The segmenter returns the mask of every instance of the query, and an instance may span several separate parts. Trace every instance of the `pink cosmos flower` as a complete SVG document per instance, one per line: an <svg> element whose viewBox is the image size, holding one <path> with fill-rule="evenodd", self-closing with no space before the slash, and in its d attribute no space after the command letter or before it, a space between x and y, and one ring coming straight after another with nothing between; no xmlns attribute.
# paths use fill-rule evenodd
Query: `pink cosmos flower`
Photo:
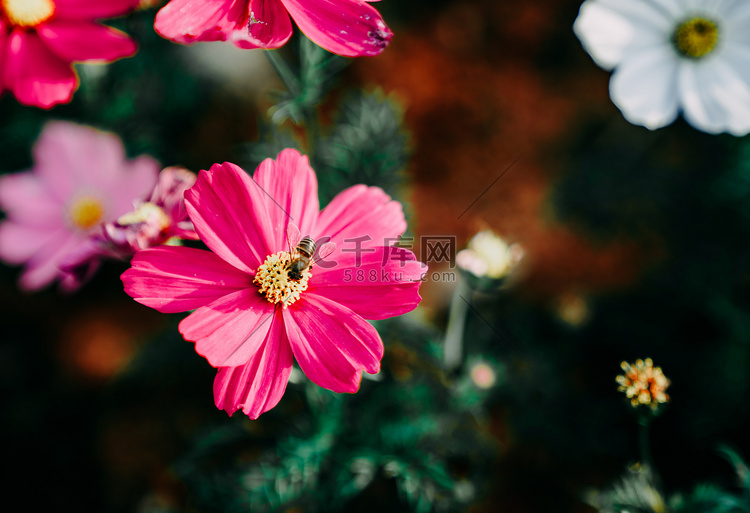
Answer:
<svg viewBox="0 0 750 513"><path fill-rule="evenodd" d="M185 339L196 342L196 350L219 370L213 387L216 405L231 414L240 409L253 419L277 404L285 390L294 359L313 382L335 392L356 392L363 372L378 373L384 348L378 333L365 319L383 319L413 310L420 301L418 290L425 268L410 251L390 246L407 227L401 207L379 188L357 185L342 192L319 213L316 178L307 158L290 149L282 151L275 160L267 159L258 168L252 178L234 163L215 164L208 172L202 170L195 185L185 193L186 207L199 235L211 251L182 247L163 246L138 252L122 277L126 292L137 301L167 314L196 309L178 326ZM337 245L333 252L294 278L288 268L297 241L288 239L289 232L307 234L314 240L330 240Z"/></svg>
<svg viewBox="0 0 750 513"><path fill-rule="evenodd" d="M188 44L201 41L229 41L239 48L277 48L285 44L292 34L290 16L309 39L330 52L346 56L372 56L381 53L388 44L393 35L376 9L369 5L366 0L172 0L156 14L155 30L164 37L179 43Z"/></svg>
<svg viewBox="0 0 750 513"><path fill-rule="evenodd" d="M162 170L157 183L149 198L145 202L137 201L135 210L122 216L114 223L104 224L105 240L131 254L144 249L166 243L171 239L181 239L198 240L198 236L188 216L184 201L184 193L195 184L196 175L186 169L172 166Z"/></svg>
<svg viewBox="0 0 750 513"><path fill-rule="evenodd" d="M87 127L65 122L50 122L45 127L34 147L35 166L31 171L0 176L0 206L7 214L7 219L0 224L0 258L12 264L26 264L20 279L20 286L26 290L37 290L59 278L64 290L73 290L81 284L77 277L61 269L59 264L86 244L93 233L97 233L102 222L113 221L133 208L133 200L146 196L156 182L159 166L153 159L144 156L126 162L123 146L115 135Z"/></svg>
<svg viewBox="0 0 750 513"><path fill-rule="evenodd" d="M78 84L78 79L71 65L75 61L91 61L108 62L136 53L136 44L127 35L110 27L98 24L95 20L124 14L132 10L136 4L136 0L0 0L0 91L9 90L21 104L46 108L69 101Z"/></svg>
<svg viewBox="0 0 750 513"><path fill-rule="evenodd" d="M177 167L168 167L161 171L156 185L147 200L136 199L134 203L135 209L119 217L116 221L101 224L99 231L91 234L87 241L60 263L62 270L76 277L82 282L91 274L92 266L96 266L101 259L130 260L136 252L155 246L176 242L180 239L195 240L199 238L187 214L184 203L184 192L196 182L196 175L183 168Z"/></svg>
<svg viewBox="0 0 750 513"><path fill-rule="evenodd" d="M199 238L188 216L184 203L184 193L196 182L196 175L183 168L173 166L163 169L159 175L158 181L149 198L143 201L138 198L134 203L134 209L115 220L101 225L101 233L91 237L89 247L82 248L81 254L69 260L69 265L76 266L88 260L106 256L127 260L140 250L167 243L173 239L199 240Z"/></svg>

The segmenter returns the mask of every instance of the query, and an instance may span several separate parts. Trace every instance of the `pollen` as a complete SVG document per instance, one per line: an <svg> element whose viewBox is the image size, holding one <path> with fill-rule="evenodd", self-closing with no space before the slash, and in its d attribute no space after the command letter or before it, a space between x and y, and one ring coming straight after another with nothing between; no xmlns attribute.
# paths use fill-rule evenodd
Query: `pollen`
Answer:
<svg viewBox="0 0 750 513"><path fill-rule="evenodd" d="M171 223L170 218L162 208L150 202L144 202L135 210L118 218L117 223L121 225L125 226L143 223L149 223L160 231L164 232L170 227Z"/></svg>
<svg viewBox="0 0 750 513"><path fill-rule="evenodd" d="M52 17L55 11L55 3L51 0L0 0L0 7L11 25L22 27L32 27L36 26Z"/></svg>
<svg viewBox="0 0 750 513"><path fill-rule="evenodd" d="M288 275L288 267L291 262L291 254L285 251L281 251L267 257L264 263L258 268L253 283L259 287L259 291L270 302L275 304L281 303L286 307L297 301L302 293L308 288L308 281L312 275L308 269L302 271L302 278L298 280L291 280Z"/></svg>
<svg viewBox="0 0 750 513"><path fill-rule="evenodd" d="M69 218L74 227L83 231L87 231L101 223L104 215L105 209L100 200L96 197L87 195L79 198L72 204L69 210Z"/></svg>
<svg viewBox="0 0 750 513"><path fill-rule="evenodd" d="M665 392L670 383L660 367L654 367L652 359L648 358L644 360L639 359L633 364L622 362L621 367L625 374L616 376L616 380L619 385L618 390L625 393L634 408L643 405L648 406L655 410L658 405L669 401L669 397Z"/></svg>
<svg viewBox="0 0 750 513"><path fill-rule="evenodd" d="M712 53L715 49L719 40L719 27L714 21L701 17L693 17L678 25L673 35L673 43L678 53L683 56L692 59L700 59Z"/></svg>

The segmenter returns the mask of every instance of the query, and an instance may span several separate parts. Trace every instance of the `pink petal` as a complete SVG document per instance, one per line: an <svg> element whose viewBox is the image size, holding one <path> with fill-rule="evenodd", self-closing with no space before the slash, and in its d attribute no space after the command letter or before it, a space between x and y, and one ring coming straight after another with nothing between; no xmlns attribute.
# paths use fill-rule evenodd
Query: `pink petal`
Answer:
<svg viewBox="0 0 750 513"><path fill-rule="evenodd" d="M395 316L414 310L421 300L418 290L421 283L420 279L427 270L427 266L417 261L413 253L402 248L391 247L371 248L373 252L362 251L358 266L356 254L344 254L337 260L335 268L325 269L319 266L314 268L308 291L304 294L317 294L344 306L366 319L376 320Z"/></svg>
<svg viewBox="0 0 750 513"><path fill-rule="evenodd" d="M267 256L279 250L270 244L276 238L266 209L267 195L247 173L233 163L213 164L210 171L201 171L195 185L185 193L185 202L188 213L197 231L204 243L220 257L240 270L253 274Z"/></svg>
<svg viewBox="0 0 750 513"><path fill-rule="evenodd" d="M271 323L271 327L263 343L246 364L234 367L220 367L214 382L214 395L216 406L226 411L231 415L240 408L251 418L255 419L278 404L285 391L292 368L293 360L291 349L284 328L281 312L278 309Z"/></svg>
<svg viewBox="0 0 750 513"><path fill-rule="evenodd" d="M43 182L31 172L24 172L11 174L0 177L0 206L11 219L21 222L25 225L37 227L57 228L62 226L62 204L50 192Z"/></svg>
<svg viewBox="0 0 750 513"><path fill-rule="evenodd" d="M203 356L215 367L231 367L245 364L256 353L269 331L274 310L273 305L260 295L256 287L252 287L234 292L198 309L180 323L179 329L186 340L196 342L196 351Z"/></svg>
<svg viewBox="0 0 750 513"><path fill-rule="evenodd" d="M286 237L288 224L292 222L299 228L301 237L310 236L318 216L317 178L309 163L308 157L293 149L286 149L278 154L276 161L270 158L263 161L254 174L254 179L266 194L267 209L272 229L272 246L276 251L288 248ZM294 246L300 241L290 241Z"/></svg>
<svg viewBox="0 0 750 513"><path fill-rule="evenodd" d="M168 238L174 237L185 240L200 240L199 236L195 231L194 227L191 222L187 221L170 226L167 235Z"/></svg>
<svg viewBox="0 0 750 513"><path fill-rule="evenodd" d="M202 41L226 41L232 32L240 28L244 28L247 21L248 0L172 0L157 13L155 20L154 28L161 36L179 43L187 44Z"/></svg>
<svg viewBox="0 0 750 513"><path fill-rule="evenodd" d="M68 232L61 225L56 228L52 227L44 227L30 226L26 224L21 224L11 221L6 221L0 224L0 259L12 264L21 264L26 262L45 247L51 244L51 241L58 240L61 232Z"/></svg>
<svg viewBox="0 0 750 513"><path fill-rule="evenodd" d="M113 28L88 22L54 19L46 23L40 24L36 29L39 36L48 47L64 61L88 61L95 60L105 62L132 55L136 52L137 46L135 42L122 32Z"/></svg>
<svg viewBox="0 0 750 513"><path fill-rule="evenodd" d="M78 84L78 79L69 63L62 60L48 49L34 32L14 29L8 38L6 59L4 68L3 81L6 88L12 92L21 104L49 108L56 104L69 102Z"/></svg>
<svg viewBox="0 0 750 513"><path fill-rule="evenodd" d="M3 70L5 69L5 65L6 57L9 46L8 41L9 31L1 16L0 19L0 94L7 88L4 83Z"/></svg>
<svg viewBox="0 0 750 513"><path fill-rule="evenodd" d="M367 322L349 309L326 298L307 292L302 299L283 310L286 332L290 342L294 356L305 374L315 383L334 392L354 392L358 389L363 369L370 373L378 373L384 349L382 342L376 330Z"/></svg>
<svg viewBox="0 0 750 513"><path fill-rule="evenodd" d="M60 289L64 292L70 293L75 291L88 281L95 273L98 269L103 258L107 257L106 250L102 249L94 239L89 238L72 253L67 255L59 264L60 270Z"/></svg>
<svg viewBox="0 0 750 513"><path fill-rule="evenodd" d="M330 52L352 57L359 56L373 56L382 52L388 44L393 35L376 9L361 0L317 0L313 2L306 0L281 0L296 23L309 39Z"/></svg>
<svg viewBox="0 0 750 513"><path fill-rule="evenodd" d="M55 0L56 17L70 19L92 20L92 19L113 17L128 13L134 9L138 4L138 0L111 0L101 1L81 0Z"/></svg>
<svg viewBox="0 0 750 513"><path fill-rule="evenodd" d="M228 39L238 47L247 49L256 48L264 48L268 49L280 47L288 41L292 34L292 25L287 10L279 0L250 0L249 11L252 15L243 26L232 32Z"/></svg>
<svg viewBox="0 0 750 513"><path fill-rule="evenodd" d="M118 258L118 255L110 246L104 242L98 237L88 237L83 244L77 247L75 252L70 253L60 264L61 270L66 273L71 274L75 273L79 274L85 274L85 270L89 267L91 263L99 260L103 258Z"/></svg>
<svg viewBox="0 0 750 513"><path fill-rule="evenodd" d="M276 48L281 46L291 37L292 28L288 13L279 0L173 0L156 14L155 30L164 37L183 44L189 44L200 41L229 41L241 48Z"/></svg>
<svg viewBox="0 0 750 513"><path fill-rule="evenodd" d="M64 274L60 269L60 263L69 255L75 252L80 245L84 243L85 239L79 235L61 229L29 260L19 280L19 285L23 290L31 291L40 289L52 282Z"/></svg>
<svg viewBox="0 0 750 513"><path fill-rule="evenodd" d="M336 251L330 256L328 260L336 260L340 254L346 253L345 249L355 249L358 243L353 239L361 239L361 248L393 245L401 234L407 229L401 203L392 200L381 188L356 185L339 193L320 214L314 230L315 238L330 237L337 245Z"/></svg>
<svg viewBox="0 0 750 513"><path fill-rule="evenodd" d="M124 148L119 138L111 133L100 131L90 127L68 122L54 121L46 124L34 147L33 151L37 174L57 196L62 201L66 201L81 188L92 188L98 190L108 190L122 169L125 159ZM91 173L94 168L97 172Z"/></svg>
<svg viewBox="0 0 750 513"><path fill-rule="evenodd" d="M209 251L177 246L160 246L138 252L133 258L130 267L122 276L125 292L140 303L164 313L175 313L203 307L229 294L250 287L252 278L231 266Z"/></svg>
<svg viewBox="0 0 750 513"><path fill-rule="evenodd" d="M147 156L142 156L128 162L122 161L113 172L112 182L106 185L107 198L110 207L109 218L105 221L114 221L120 216L133 210L135 200L145 200L157 182L160 166L158 162Z"/></svg>
<svg viewBox="0 0 750 513"><path fill-rule="evenodd" d="M161 206L169 217L173 222L186 220L188 218L184 203L184 192L194 185L197 177L195 174L183 168L175 166L164 168L159 174L157 184L154 188L148 201L154 204Z"/></svg>

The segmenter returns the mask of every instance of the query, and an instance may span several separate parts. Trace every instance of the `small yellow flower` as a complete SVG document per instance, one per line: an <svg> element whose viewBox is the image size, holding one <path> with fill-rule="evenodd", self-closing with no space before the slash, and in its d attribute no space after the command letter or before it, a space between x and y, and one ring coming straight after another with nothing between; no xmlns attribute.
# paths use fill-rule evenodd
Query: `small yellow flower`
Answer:
<svg viewBox="0 0 750 513"><path fill-rule="evenodd" d="M618 390L625 393L630 400L633 407L637 407L641 405L648 405L654 410L661 404L669 401L669 397L665 392L670 383L663 373L660 367L654 367L652 359L648 358L644 360L639 359L633 364L624 361L620 364L625 375L617 375L616 380L619 385Z"/></svg>

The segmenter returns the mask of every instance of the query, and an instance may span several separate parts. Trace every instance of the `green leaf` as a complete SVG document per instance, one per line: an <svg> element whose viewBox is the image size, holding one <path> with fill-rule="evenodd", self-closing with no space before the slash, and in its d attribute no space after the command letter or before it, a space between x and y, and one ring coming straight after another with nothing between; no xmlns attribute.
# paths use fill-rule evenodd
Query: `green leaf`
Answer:
<svg viewBox="0 0 750 513"><path fill-rule="evenodd" d="M392 196L398 196L398 187L404 182L403 169L409 157L409 138L403 127L403 108L393 96L386 96L379 88L370 93L359 91L351 93L344 98L338 112L334 117L332 130L328 136L320 140L316 153L316 164L327 171L326 182L322 185L325 192L322 196L326 199L345 187L361 183L379 186Z"/></svg>

